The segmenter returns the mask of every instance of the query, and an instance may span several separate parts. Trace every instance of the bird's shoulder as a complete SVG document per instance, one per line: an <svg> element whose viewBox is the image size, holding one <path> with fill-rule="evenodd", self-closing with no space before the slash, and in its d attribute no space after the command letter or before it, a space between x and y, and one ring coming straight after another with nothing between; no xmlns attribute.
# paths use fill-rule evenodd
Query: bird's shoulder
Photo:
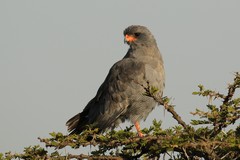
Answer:
<svg viewBox="0 0 240 160"><path fill-rule="evenodd" d="M101 101L102 97L112 96L110 97L118 96L122 97L129 96L128 94L131 94L131 88L137 83L141 83L137 81L139 81L143 79L144 75L145 65L143 62L135 60L131 58L123 58L123 59L115 63L111 68L106 78L98 90L96 97L95 97L97 101Z"/></svg>
<svg viewBox="0 0 240 160"><path fill-rule="evenodd" d="M130 79L135 77L136 76L144 73L145 65L146 65L143 61L137 60L133 58L123 58L123 59L115 63L111 68L108 75L109 77L114 76L112 77L120 78L120 79L125 77L126 78L130 78Z"/></svg>

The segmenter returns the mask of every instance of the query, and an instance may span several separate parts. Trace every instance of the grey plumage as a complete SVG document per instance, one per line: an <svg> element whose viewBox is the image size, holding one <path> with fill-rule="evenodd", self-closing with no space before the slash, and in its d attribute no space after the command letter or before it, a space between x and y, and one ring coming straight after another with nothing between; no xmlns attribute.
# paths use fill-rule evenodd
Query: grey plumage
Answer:
<svg viewBox="0 0 240 160"><path fill-rule="evenodd" d="M165 76L163 62L162 58L154 37L146 27L137 25L133 25L125 29L124 32L125 39L130 47L123 59L115 63L110 70L106 78L98 90L96 95L87 105L82 112L67 121L68 130L70 134L77 133L81 133L89 125L96 127L103 131L109 128L114 128L126 120L130 120L133 124L141 120L145 120L149 114L158 103L151 97L144 95L145 91L144 87L148 85L156 87L159 89L157 94L162 95L165 83ZM131 39L126 38L130 36Z"/></svg>

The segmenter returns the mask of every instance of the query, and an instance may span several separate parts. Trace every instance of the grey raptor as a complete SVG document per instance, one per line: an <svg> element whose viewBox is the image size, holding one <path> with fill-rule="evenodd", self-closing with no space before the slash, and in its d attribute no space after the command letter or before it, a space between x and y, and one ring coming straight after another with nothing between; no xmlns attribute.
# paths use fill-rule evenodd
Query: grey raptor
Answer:
<svg viewBox="0 0 240 160"><path fill-rule="evenodd" d="M153 98L145 94L147 92L145 87L152 86L158 88L157 95L162 96L165 83L165 75L162 56L161 55L154 37L148 29L144 26L136 25L132 25L124 30L124 34L125 42L130 46L126 55L112 66L106 78L98 90L96 95L86 106L81 113L79 113L67 121L68 131L72 134L79 134L89 126L97 128L102 132L109 128L113 129L126 120L128 120L134 124L140 137L144 136L143 135L140 130L139 120L145 120L149 114L158 104Z"/></svg>

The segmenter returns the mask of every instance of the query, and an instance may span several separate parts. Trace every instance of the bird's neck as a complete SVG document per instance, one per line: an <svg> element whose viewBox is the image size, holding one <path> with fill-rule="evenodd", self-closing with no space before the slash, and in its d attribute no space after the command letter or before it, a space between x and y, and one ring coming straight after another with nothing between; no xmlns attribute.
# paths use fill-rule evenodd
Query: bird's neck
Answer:
<svg viewBox="0 0 240 160"><path fill-rule="evenodd" d="M153 46L149 47L150 46L143 46L139 47L131 46L130 47L127 53L124 57L125 58L135 58L139 59L139 58L141 59L147 56L148 57L152 57L156 56L157 53L157 58L160 54L159 49L157 47Z"/></svg>

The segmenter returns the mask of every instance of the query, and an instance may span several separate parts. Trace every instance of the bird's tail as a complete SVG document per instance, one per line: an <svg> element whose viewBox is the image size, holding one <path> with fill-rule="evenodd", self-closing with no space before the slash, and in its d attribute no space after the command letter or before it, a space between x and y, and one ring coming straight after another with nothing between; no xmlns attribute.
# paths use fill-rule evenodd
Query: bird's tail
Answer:
<svg viewBox="0 0 240 160"><path fill-rule="evenodd" d="M66 122L66 126L68 127L68 132L70 132L70 134L74 134L79 132L79 127L80 117L80 113L76 115L70 119Z"/></svg>

